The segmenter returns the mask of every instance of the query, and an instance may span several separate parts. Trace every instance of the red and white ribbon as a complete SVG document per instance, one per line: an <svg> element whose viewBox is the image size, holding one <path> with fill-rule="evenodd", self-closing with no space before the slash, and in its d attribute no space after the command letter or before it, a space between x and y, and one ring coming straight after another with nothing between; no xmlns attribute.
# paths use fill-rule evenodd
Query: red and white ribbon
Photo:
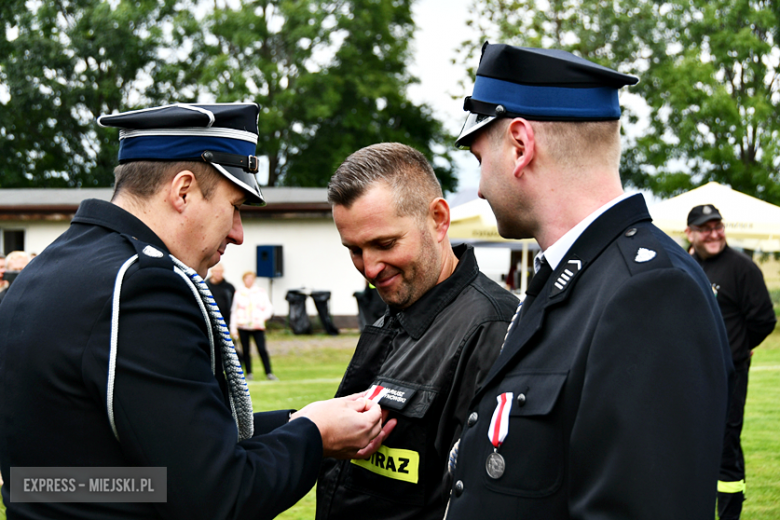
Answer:
<svg viewBox="0 0 780 520"><path fill-rule="evenodd" d="M488 432L488 436L492 444L495 448L499 448L503 442L508 433L509 425L509 416L512 406L513 396L513 392L506 392L497 396L497 405L493 413Z"/></svg>
<svg viewBox="0 0 780 520"><path fill-rule="evenodd" d="M364 397L374 402L379 402L390 390L379 385L372 385L366 393Z"/></svg>

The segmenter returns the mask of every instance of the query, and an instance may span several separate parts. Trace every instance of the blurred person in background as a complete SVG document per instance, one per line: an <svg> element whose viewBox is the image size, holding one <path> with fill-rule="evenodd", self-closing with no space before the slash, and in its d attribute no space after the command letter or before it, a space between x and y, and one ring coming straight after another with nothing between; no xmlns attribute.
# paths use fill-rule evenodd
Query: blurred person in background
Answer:
<svg viewBox="0 0 780 520"><path fill-rule="evenodd" d="M230 313L231 317L231 334L240 338L242 356L248 381L253 379L251 352L251 338L253 338L257 349L263 363L267 380L275 381L279 379L272 373L270 357L267 351L265 333L266 321L273 316L273 308L266 290L255 285L256 276L254 272L245 272L242 278L244 285L235 292Z"/></svg>
<svg viewBox="0 0 780 520"><path fill-rule="evenodd" d="M8 286L8 282L4 278L4 274L6 270L6 258L4 254L0 253L0 292L4 292Z"/></svg>
<svg viewBox="0 0 780 520"><path fill-rule="evenodd" d="M231 307L235 291L235 287L224 278L224 266L220 263L210 269L210 276L206 279L206 283L210 290L224 319L227 326L230 326Z"/></svg>
<svg viewBox="0 0 780 520"><path fill-rule="evenodd" d="M23 251L11 251L6 257L6 271L18 272L24 269L31 260L31 256Z"/></svg>
<svg viewBox="0 0 780 520"><path fill-rule="evenodd" d="M740 517L746 489L744 456L740 442L748 385L748 376L752 352L774 329L777 321L770 296L761 271L750 257L729 247L727 243L725 226L719 210L713 204L697 205L689 212L685 233L691 245L691 254L702 268L710 281L725 324L731 350L736 376L730 399L718 483L718 514L721 520L736 520Z"/></svg>
<svg viewBox="0 0 780 520"><path fill-rule="evenodd" d="M3 261L4 265L2 269L2 277L1 277L3 288L0 292L0 303L2 302L11 285L20 272L26 267L30 260L30 255L23 251L12 251L7 255Z"/></svg>

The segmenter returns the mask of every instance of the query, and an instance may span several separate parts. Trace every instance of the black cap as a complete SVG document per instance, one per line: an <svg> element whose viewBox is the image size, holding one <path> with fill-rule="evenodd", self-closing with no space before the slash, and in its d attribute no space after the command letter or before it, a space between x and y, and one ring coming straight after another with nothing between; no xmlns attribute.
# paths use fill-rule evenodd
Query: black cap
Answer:
<svg viewBox="0 0 780 520"><path fill-rule="evenodd" d="M219 104L180 104L163 106L98 117L99 126L120 128L119 164L142 160L164 160L203 161L212 165L230 181L247 193L247 204L263 206L265 202L257 181L258 161L255 155L258 136L258 106L253 103L223 103Z"/></svg>
<svg viewBox="0 0 780 520"><path fill-rule="evenodd" d="M715 206L709 204L707 205L703 205L695 206L689 213L687 219L687 226L698 226L713 220L722 220L722 217L718 210Z"/></svg>
<svg viewBox="0 0 780 520"><path fill-rule="evenodd" d="M499 117L520 117L536 121L595 121L616 120L620 118L620 108L618 100L618 88L638 83L638 78L620 73L561 50L553 49L522 48L503 44L493 44L485 43L476 76L473 94L464 100L464 109L470 113L455 144L466 145L475 132Z"/></svg>

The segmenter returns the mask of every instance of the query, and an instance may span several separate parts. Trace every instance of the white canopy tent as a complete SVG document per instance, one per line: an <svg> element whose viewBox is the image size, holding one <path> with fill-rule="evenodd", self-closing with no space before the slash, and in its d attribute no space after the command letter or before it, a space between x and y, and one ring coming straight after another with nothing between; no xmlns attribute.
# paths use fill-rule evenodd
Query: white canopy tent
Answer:
<svg viewBox="0 0 780 520"><path fill-rule="evenodd" d="M655 225L671 236L677 238L686 238L684 233L688 214L692 208L698 205L711 204L717 207L722 216L726 229L727 240L730 245L759 252L780 252L780 207L742 193L715 182L710 183L677 196L650 206L649 210Z"/></svg>
<svg viewBox="0 0 780 520"><path fill-rule="evenodd" d="M685 237L684 232L689 211L695 206L705 204L715 204L723 217L729 245L758 252L780 252L780 207L752 197L715 182L711 182L703 186L650 206L649 210L655 225L671 236L682 241ZM530 251L538 249L538 245L533 239L519 240L505 239L498 234L496 219L487 201L477 198L451 208L451 223L449 235L452 240L468 242L476 246L505 247L522 251L524 266ZM527 286L527 275L524 268L521 272L520 292L524 293Z"/></svg>
<svg viewBox="0 0 780 520"><path fill-rule="evenodd" d="M496 219L487 201L477 198L451 208L451 223L448 235L455 242L460 241L470 243L476 247L503 247L522 251L522 266L527 265L529 250L537 250L538 246L535 240L531 239L518 240L506 239L500 236L498 232ZM520 293L524 294L527 287L527 271L521 268Z"/></svg>

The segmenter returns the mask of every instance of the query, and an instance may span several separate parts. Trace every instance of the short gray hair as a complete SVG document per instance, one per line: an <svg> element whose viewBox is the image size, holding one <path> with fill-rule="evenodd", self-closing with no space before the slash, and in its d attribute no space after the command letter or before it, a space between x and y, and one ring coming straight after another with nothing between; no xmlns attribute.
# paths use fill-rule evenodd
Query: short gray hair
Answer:
<svg viewBox="0 0 780 520"><path fill-rule="evenodd" d="M328 185L328 200L331 205L340 205L348 208L371 187L378 182L385 182L392 188L396 210L399 216L415 215L420 216L427 215L429 205L432 200L444 195L432 167L422 153L411 147L400 143L380 143L363 148L352 154L341 164L332 177Z"/></svg>
<svg viewBox="0 0 780 520"><path fill-rule="evenodd" d="M143 200L152 197L166 183L173 179L175 175L181 171L187 170L192 171L196 178L201 192L205 199L210 199L222 176L213 166L204 162L190 161L134 161L118 165L114 170L115 182L112 200L120 193L124 192Z"/></svg>

